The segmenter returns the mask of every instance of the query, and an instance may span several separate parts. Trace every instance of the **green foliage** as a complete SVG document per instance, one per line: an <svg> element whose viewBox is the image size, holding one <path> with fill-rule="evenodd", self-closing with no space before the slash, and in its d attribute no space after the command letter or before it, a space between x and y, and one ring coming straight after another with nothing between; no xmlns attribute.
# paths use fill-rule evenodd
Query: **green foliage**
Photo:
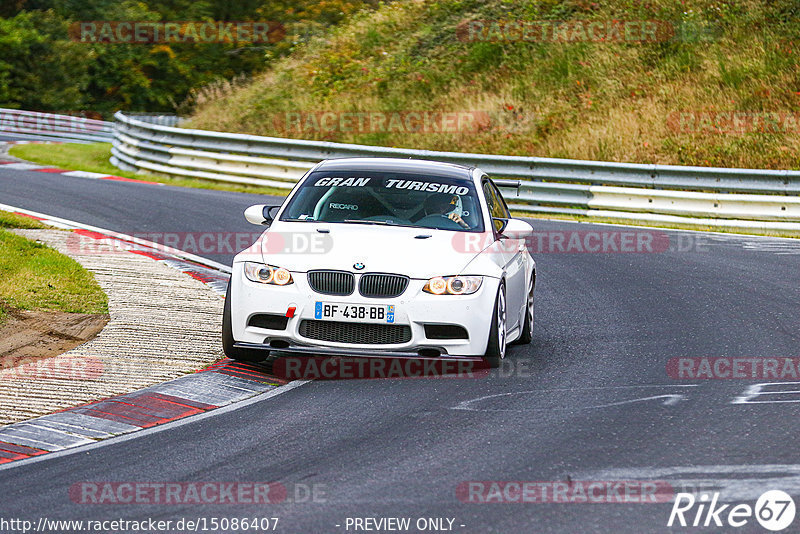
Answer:
<svg viewBox="0 0 800 534"><path fill-rule="evenodd" d="M91 50L66 40L67 23L51 10L45 11L22 12L10 19L0 19L0 107L22 108L36 110L79 110L86 104L84 92L89 81L88 64L92 63L93 55Z"/></svg>
<svg viewBox="0 0 800 534"><path fill-rule="evenodd" d="M359 10L377 6L377 0L331 0L324 2L307 0L129 0L8 0L0 9L0 106L43 111L96 111L108 117L117 109L156 112L175 112L194 89L222 80L229 80L263 70L272 60L290 53L294 48ZM269 43L142 43L132 44L88 43L71 40L68 30L70 24L82 21L270 21L280 23L286 30L286 37Z"/></svg>

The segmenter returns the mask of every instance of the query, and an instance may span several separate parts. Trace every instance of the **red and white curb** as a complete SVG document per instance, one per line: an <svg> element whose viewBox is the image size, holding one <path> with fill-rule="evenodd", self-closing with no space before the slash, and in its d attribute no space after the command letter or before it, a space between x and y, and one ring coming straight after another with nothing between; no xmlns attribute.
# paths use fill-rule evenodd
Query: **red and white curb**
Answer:
<svg viewBox="0 0 800 534"><path fill-rule="evenodd" d="M239 402L285 385L287 381L271 376L267 368L256 364L245 364L226 359L204 370L138 391L98 401L0 428L0 465L93 443L117 436L156 426Z"/></svg>
<svg viewBox="0 0 800 534"><path fill-rule="evenodd" d="M203 370L137 391L93 402L29 420L0 427L0 465L7 464L77 447L153 427L241 402L287 385L295 387L306 381L289 382L273 375L267 366L237 362L229 359L224 359ZM30 217L61 228L70 229L87 238L107 240L111 244L164 263L208 284L218 293L224 296L230 269L226 266L154 243L72 221L1 204L0 209Z"/></svg>
<svg viewBox="0 0 800 534"><path fill-rule="evenodd" d="M127 178L113 175L83 171L72 171L25 162L4 162L0 161L0 170L34 171L80 178L117 181L163 186L165 184L143 180ZM16 143L21 145L21 142Z"/></svg>
<svg viewBox="0 0 800 534"><path fill-rule="evenodd" d="M155 243L148 245L131 241L127 241L123 238L115 238L100 232L82 229L74 229L74 233L86 238L95 239L103 245L107 245L111 248L118 248L122 247L129 252L151 258L192 277L204 283L216 292L224 297L226 292L229 274L218 267L209 267L208 264L215 263L205 259L203 264L163 252L166 247ZM47 220L39 219L47 224ZM29 216L31 215L17 213L23 215Z"/></svg>

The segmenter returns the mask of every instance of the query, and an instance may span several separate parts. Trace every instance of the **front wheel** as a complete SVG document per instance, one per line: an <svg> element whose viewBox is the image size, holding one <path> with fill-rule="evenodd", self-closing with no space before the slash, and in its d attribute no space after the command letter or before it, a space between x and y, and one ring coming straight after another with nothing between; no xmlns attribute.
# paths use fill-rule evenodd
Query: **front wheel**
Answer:
<svg viewBox="0 0 800 534"><path fill-rule="evenodd" d="M231 310L231 283L229 279L223 312L222 331L222 341L224 354L229 358L240 361L249 362L259 362L265 360L269 355L269 351L251 350L242 349L234 347L235 342L232 331Z"/></svg>
<svg viewBox="0 0 800 534"><path fill-rule="evenodd" d="M486 352L484 358L491 368L498 368L505 356L506 350L506 301L505 284L501 281L496 299Z"/></svg>

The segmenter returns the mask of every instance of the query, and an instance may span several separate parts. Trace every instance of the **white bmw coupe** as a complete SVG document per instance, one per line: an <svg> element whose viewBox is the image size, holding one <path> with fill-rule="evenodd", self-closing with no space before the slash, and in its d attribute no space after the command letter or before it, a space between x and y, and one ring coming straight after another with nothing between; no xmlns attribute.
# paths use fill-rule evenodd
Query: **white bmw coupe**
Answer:
<svg viewBox="0 0 800 534"><path fill-rule="evenodd" d="M426 358L483 358L493 367L499 366L510 342L529 343L532 336L536 267L525 243L533 228L526 222L512 217L496 185L480 169L431 161L367 158L326 160L312 168L298 183L281 206L254 205L244 212L249 223L269 226L252 246L236 255L226 297L223 320L223 349L228 358L260 362L272 351L321 355Z"/></svg>

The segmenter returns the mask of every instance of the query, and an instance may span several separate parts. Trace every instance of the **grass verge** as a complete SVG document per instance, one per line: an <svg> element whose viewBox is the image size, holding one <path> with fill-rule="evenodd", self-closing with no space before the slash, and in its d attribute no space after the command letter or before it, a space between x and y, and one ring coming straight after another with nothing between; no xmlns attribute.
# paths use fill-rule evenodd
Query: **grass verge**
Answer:
<svg viewBox="0 0 800 534"><path fill-rule="evenodd" d="M191 178L176 178L159 174L140 174L121 170L109 163L111 143L76 144L28 144L16 145L10 148L9 152L11 156L35 163L66 169L100 173L134 179L145 180L175 186L269 195L285 197L289 190L267 187L242 184L236 184Z"/></svg>
<svg viewBox="0 0 800 534"><path fill-rule="evenodd" d="M47 227L38 221L29 217L10 212L0 211L0 229L4 228L27 229L42 229Z"/></svg>
<svg viewBox="0 0 800 534"><path fill-rule="evenodd" d="M53 310L75 313L108 313L107 297L91 274L74 260L40 243L26 239L5 229L12 228L45 228L35 220L0 211L0 324L4 321L8 308L31 310Z"/></svg>

